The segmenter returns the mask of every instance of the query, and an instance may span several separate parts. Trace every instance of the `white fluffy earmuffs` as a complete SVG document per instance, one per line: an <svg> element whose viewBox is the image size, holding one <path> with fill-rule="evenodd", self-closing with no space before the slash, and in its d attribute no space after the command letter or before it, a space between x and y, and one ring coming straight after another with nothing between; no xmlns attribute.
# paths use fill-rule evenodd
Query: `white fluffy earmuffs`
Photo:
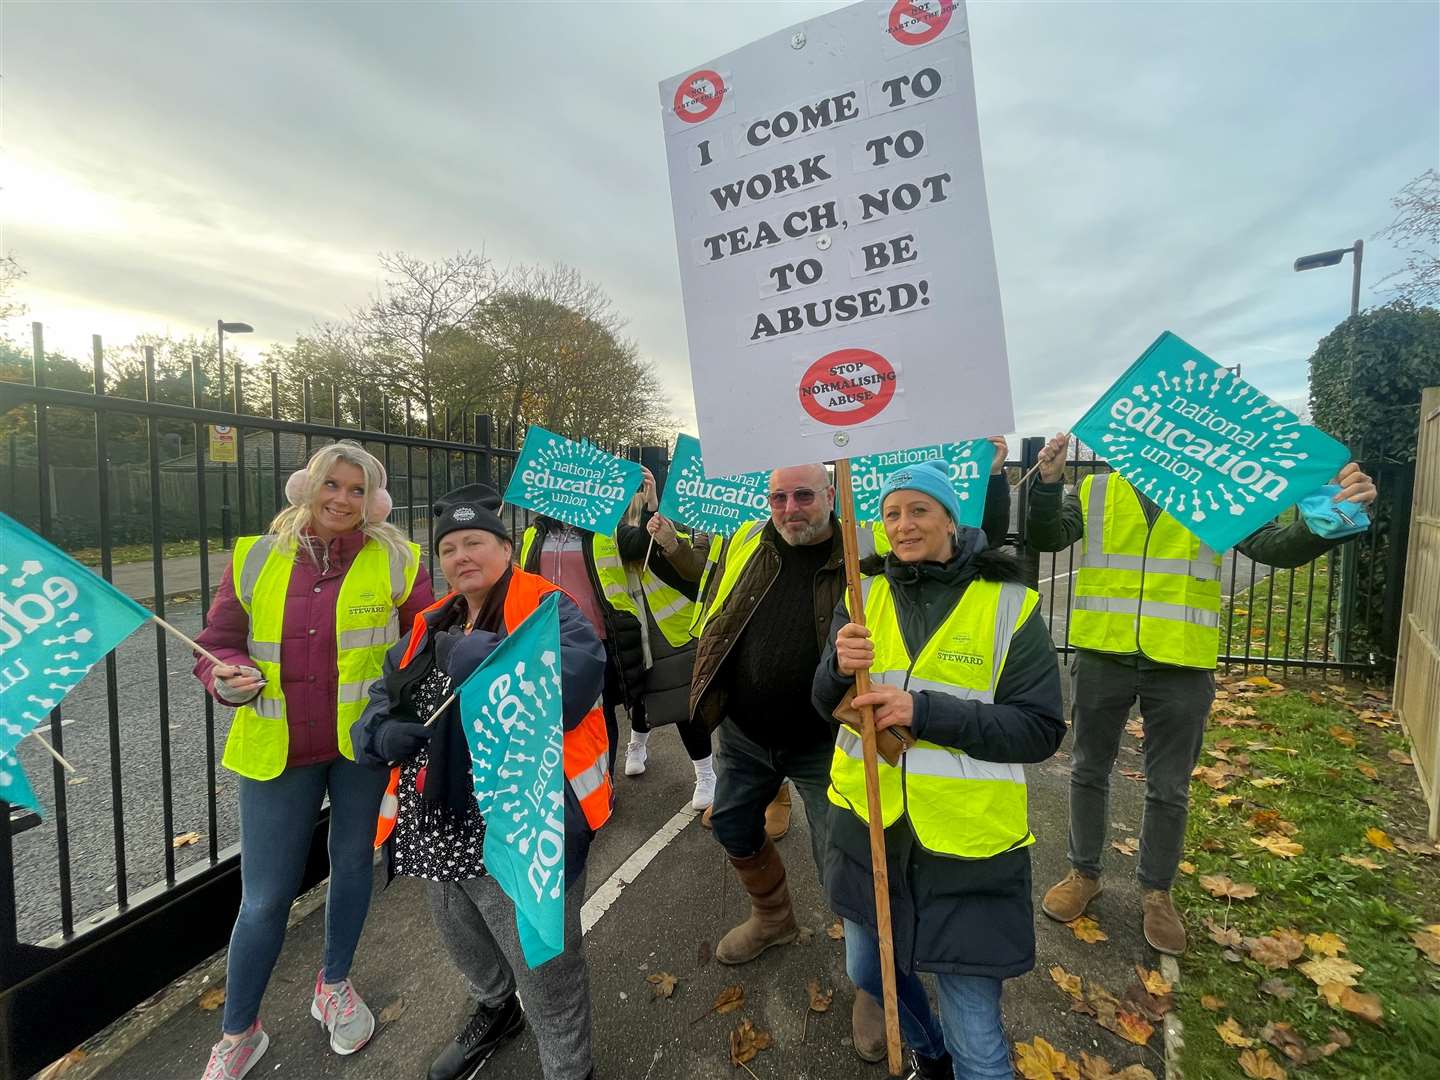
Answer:
<svg viewBox="0 0 1440 1080"><path fill-rule="evenodd" d="M381 465L381 486L368 493L366 520L370 524L379 524L387 519L393 508L393 499L383 485L389 481ZM303 468L292 473L286 482L285 495L292 506L303 507L309 503L308 470Z"/></svg>

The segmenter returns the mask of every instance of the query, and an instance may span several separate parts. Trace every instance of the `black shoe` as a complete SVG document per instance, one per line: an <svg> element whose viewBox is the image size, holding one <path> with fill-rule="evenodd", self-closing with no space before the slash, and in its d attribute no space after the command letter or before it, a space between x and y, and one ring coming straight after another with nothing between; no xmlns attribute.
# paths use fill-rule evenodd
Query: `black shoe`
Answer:
<svg viewBox="0 0 1440 1080"><path fill-rule="evenodd" d="M519 1033L524 1026L524 1014L518 999L513 993L501 1006L493 1007L480 1003L463 1029L430 1066L427 1080L468 1080L476 1074L494 1052L503 1042Z"/></svg>
<svg viewBox="0 0 1440 1080"><path fill-rule="evenodd" d="M948 1052L937 1058L930 1058L912 1050L910 1056L910 1070L905 1080L953 1080L954 1070L952 1059Z"/></svg>

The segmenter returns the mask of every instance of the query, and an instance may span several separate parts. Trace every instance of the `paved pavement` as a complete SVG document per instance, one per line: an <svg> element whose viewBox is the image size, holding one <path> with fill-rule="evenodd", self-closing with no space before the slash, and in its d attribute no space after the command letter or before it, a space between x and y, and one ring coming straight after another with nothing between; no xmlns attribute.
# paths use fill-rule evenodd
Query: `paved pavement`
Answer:
<svg viewBox="0 0 1440 1080"><path fill-rule="evenodd" d="M709 958L715 941L745 913L742 892L711 834L690 819L599 917L585 941L591 968L597 1074L607 1080L717 1080L738 1075L728 1060L728 1033L746 1018L775 1037L775 1046L749 1063L757 1078L851 1080L883 1077L884 1067L863 1064L849 1047L851 990L844 974L843 945L824 934L830 922L811 863L803 809L797 799L795 826L781 843L801 923L813 932L806 943L776 949L742 968L727 968ZM390 1005L403 1010L363 1052L347 1059L331 1055L307 1008L323 940L323 910L316 910L294 925L261 1012L273 1041L259 1075L304 1078L419 1078L459 1025L465 1006L460 982L438 946L419 886L402 878L376 897L354 971L355 982L377 1013ZM1045 972L1053 963L1100 981L1118 995L1134 980L1133 963L1156 964L1139 934L1139 900L1130 857L1107 852L1112 875L1093 912L1111 940L1087 946L1037 912L1039 962L1035 972L1007 984L1005 1020L1012 1039L1029 1040L1038 1034L1071 1053L1100 1053L1116 1065L1139 1061L1163 1077L1158 1031L1149 1051L1131 1046L1075 1013ZM653 738L650 770L640 779L621 778L616 814L593 847L587 878L592 907L597 889L687 804L693 775L674 733L662 730ZM198 1009L189 985L180 1009L100 1073L108 1080L198 1076L217 1030L218 1015ZM1029 769L1036 895L1063 873L1068 755L1063 749L1052 761ZM536 1080L541 1076L529 1031L493 1058L481 1075ZM1138 830L1142 787L1116 775L1113 825L1117 839ZM745 1007L727 1016L704 1015L719 991L737 982L745 988ZM837 992L830 1012L805 1016L809 979ZM673 999L655 1001L645 976L664 971L680 978ZM1138 767L1140 755L1127 735L1121 766ZM110 1061L103 1042L89 1047L94 1064Z"/></svg>

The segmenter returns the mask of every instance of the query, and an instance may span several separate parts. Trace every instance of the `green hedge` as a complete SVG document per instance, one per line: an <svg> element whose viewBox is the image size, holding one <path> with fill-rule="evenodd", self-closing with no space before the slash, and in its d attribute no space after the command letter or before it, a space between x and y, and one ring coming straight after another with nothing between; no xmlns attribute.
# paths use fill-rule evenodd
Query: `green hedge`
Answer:
<svg viewBox="0 0 1440 1080"><path fill-rule="evenodd" d="M1425 387L1440 385L1440 311L1401 300L1348 318L1322 339L1310 361L1310 403L1315 424L1346 443L1380 487L1371 534L1346 557L1347 582L1341 587L1351 629L1345 652L1350 660L1372 655L1386 668L1395 656L1413 470L1417 447L1420 397Z"/></svg>

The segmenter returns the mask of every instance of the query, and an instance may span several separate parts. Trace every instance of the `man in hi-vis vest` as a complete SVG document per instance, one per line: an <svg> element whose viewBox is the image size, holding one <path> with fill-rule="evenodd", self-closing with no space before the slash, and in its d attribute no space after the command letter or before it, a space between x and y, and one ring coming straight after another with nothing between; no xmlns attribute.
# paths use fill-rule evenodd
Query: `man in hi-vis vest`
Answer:
<svg viewBox="0 0 1440 1080"><path fill-rule="evenodd" d="M1070 435L1052 437L1040 454L1039 473L1028 500L1026 543L1035 550L1059 552L1084 539L1072 585L1069 640L1076 650L1072 668L1073 760L1070 785L1069 874L1046 893L1041 908L1052 918L1067 922L1079 916L1100 892L1101 857L1107 840L1109 779L1129 710L1138 701L1144 729L1146 796L1137 873L1143 895L1143 928L1148 943L1163 954L1180 955L1186 947L1186 932L1169 894L1182 855L1191 774L1201 751L1205 723L1213 700L1222 607L1221 556L1115 472L1086 476L1073 493L1061 490ZM1235 546L1254 562L1280 568L1303 566L1342 541L1317 537L1300 517L1288 525L1266 524ZM1377 494L1371 479L1352 462L1341 471L1336 502L1371 503Z"/></svg>

